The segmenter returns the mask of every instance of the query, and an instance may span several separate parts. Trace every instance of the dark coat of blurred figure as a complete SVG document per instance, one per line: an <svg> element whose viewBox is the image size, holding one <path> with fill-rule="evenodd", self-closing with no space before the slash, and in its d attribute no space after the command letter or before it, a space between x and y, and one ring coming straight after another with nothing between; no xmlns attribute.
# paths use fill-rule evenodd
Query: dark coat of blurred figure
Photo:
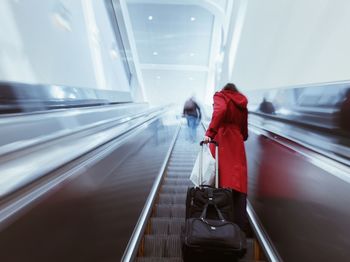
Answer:
<svg viewBox="0 0 350 262"><path fill-rule="evenodd" d="M263 100L260 105L259 108L260 111L267 114L275 114L275 109L273 103L266 100L266 98L263 98Z"/></svg>
<svg viewBox="0 0 350 262"><path fill-rule="evenodd" d="M201 119L201 112L200 108L196 102L195 101L194 97L192 97L186 101L184 105L183 111L183 115L187 120L187 122L189 130L189 138L192 142L196 142L197 132L197 128L200 123Z"/></svg>

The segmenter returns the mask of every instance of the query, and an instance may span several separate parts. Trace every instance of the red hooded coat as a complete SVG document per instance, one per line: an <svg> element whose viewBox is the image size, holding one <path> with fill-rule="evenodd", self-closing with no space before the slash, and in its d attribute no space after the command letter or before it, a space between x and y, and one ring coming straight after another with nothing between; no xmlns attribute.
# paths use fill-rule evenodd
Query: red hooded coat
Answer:
<svg viewBox="0 0 350 262"><path fill-rule="evenodd" d="M248 138L247 123L247 98L241 93L229 90L224 90L214 94L214 107L211 122L207 131L206 135L217 141L219 144L219 186L225 188L230 188L243 193L247 193L247 167L244 142ZM211 148L214 156L214 148Z"/></svg>

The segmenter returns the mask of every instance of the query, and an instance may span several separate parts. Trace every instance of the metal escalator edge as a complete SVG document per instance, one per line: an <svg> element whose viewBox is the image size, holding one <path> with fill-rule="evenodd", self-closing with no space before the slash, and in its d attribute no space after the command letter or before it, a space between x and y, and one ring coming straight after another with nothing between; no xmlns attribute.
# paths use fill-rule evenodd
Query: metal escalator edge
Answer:
<svg viewBox="0 0 350 262"><path fill-rule="evenodd" d="M281 257L279 255L277 251L272 244L272 242L265 231L253 208L249 201L248 199L247 202L247 208L248 216L250 223L259 242L269 262L279 262L283 261Z"/></svg>
<svg viewBox="0 0 350 262"><path fill-rule="evenodd" d="M162 179L172 152L180 130L181 126L179 125L172 140L171 144L167 153L165 159L156 179L153 185L150 193L146 201L143 209L130 239L127 246L122 258L121 261L126 262L133 261L136 257L138 249L137 248L142 238L148 219L150 216L154 202L157 196L158 190L161 184Z"/></svg>

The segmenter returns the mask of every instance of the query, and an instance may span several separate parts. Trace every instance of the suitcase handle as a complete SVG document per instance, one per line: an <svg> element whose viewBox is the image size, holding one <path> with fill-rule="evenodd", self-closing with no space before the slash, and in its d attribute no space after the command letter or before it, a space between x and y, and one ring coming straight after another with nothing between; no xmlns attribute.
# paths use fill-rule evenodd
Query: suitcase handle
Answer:
<svg viewBox="0 0 350 262"><path fill-rule="evenodd" d="M216 187L209 185L202 184L199 186L203 188L207 188L218 189Z"/></svg>
<svg viewBox="0 0 350 262"><path fill-rule="evenodd" d="M209 205L213 205L218 214L220 220L225 221L225 219L215 203L211 198L206 204L204 208L200 217L204 222L207 216L207 209Z"/></svg>
<svg viewBox="0 0 350 262"><path fill-rule="evenodd" d="M219 169L218 163L219 159L218 152L218 147L219 145L217 141L213 140L212 140L208 142L202 141L200 143L201 148L200 157L199 173L200 177L200 184L202 187L202 180L203 182L202 175L203 157L203 149L204 151L203 145L209 143L211 143L215 145L215 188L218 188L219 186L219 176L218 167Z"/></svg>
<svg viewBox="0 0 350 262"><path fill-rule="evenodd" d="M213 145L218 146L218 142L214 140L212 140L208 142L202 141L200 142L200 146L204 145L202 144L210 143L215 144Z"/></svg>

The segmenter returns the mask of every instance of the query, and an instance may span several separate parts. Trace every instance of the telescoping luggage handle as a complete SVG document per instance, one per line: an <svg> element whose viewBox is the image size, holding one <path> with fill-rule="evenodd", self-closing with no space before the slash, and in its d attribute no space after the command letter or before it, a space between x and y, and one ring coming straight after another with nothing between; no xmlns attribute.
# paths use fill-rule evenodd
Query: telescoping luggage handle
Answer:
<svg viewBox="0 0 350 262"><path fill-rule="evenodd" d="M203 174L202 176L203 168L203 151L204 149L203 144L210 143L214 144L215 146L215 187L217 188L219 187L219 183L218 164L218 160L219 162L218 155L218 142L214 140L212 140L208 142L202 141L200 143L201 148L200 155L199 171L200 179L200 185L202 185L203 181Z"/></svg>

